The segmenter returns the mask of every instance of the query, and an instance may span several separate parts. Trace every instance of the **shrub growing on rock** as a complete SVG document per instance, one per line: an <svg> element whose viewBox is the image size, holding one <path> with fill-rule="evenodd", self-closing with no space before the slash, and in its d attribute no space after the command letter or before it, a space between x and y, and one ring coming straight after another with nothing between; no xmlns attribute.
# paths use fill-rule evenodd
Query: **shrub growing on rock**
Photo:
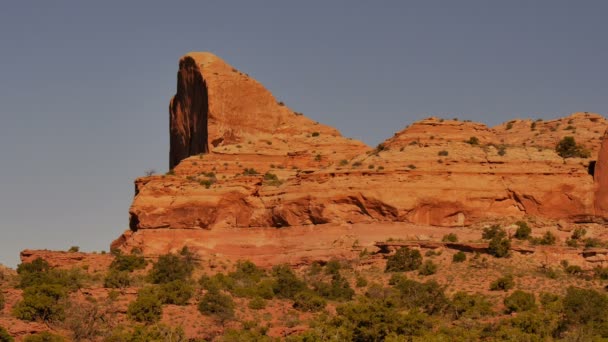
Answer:
<svg viewBox="0 0 608 342"><path fill-rule="evenodd" d="M466 261L466 255L464 252L460 251L456 253L453 256L452 260L454 263L458 263Z"/></svg>
<svg viewBox="0 0 608 342"><path fill-rule="evenodd" d="M531 229L526 222L522 221L515 222L518 227L514 235L515 238L519 240L524 240L528 239L530 235L532 230Z"/></svg>
<svg viewBox="0 0 608 342"><path fill-rule="evenodd" d="M310 312L317 312L325 308L327 302L323 298L310 291L302 291L297 294L294 299L293 307L299 311Z"/></svg>
<svg viewBox="0 0 608 342"><path fill-rule="evenodd" d="M127 312L128 317L136 322L149 323L159 322L162 314L162 303L155 288L148 287L139 290L137 299L129 304Z"/></svg>
<svg viewBox="0 0 608 342"><path fill-rule="evenodd" d="M418 250L412 250L407 247L401 247L396 253L388 257L385 272L403 272L415 270L419 268L422 263L422 256Z"/></svg>
<svg viewBox="0 0 608 342"><path fill-rule="evenodd" d="M465 292L456 292L454 295L450 304L450 308L453 313L455 320L464 317L475 319L492 314L492 305L482 294L469 294Z"/></svg>
<svg viewBox="0 0 608 342"><path fill-rule="evenodd" d="M277 265L273 267L272 272L275 279L273 286L273 291L278 297L285 298L293 299L296 294L306 289L306 284L301 280L297 276L293 271L288 265Z"/></svg>
<svg viewBox="0 0 608 342"><path fill-rule="evenodd" d="M492 226L484 229L482 234L482 238L490 240L488 248L488 253L498 258L505 257L509 254L509 250L511 244L504 229L497 225Z"/></svg>
<svg viewBox="0 0 608 342"><path fill-rule="evenodd" d="M42 332L40 333L28 336L23 339L23 342L62 342L66 341L62 336L56 335L49 332Z"/></svg>
<svg viewBox="0 0 608 342"><path fill-rule="evenodd" d="M125 255L125 254L118 253L115 257L110 266L111 270L132 272L139 269L144 269L146 265L146 261L143 256L134 254Z"/></svg>
<svg viewBox="0 0 608 342"><path fill-rule="evenodd" d="M500 291L498 290L507 291L511 289L515 286L515 284L514 279L512 275L508 275L499 278L492 282L490 286L490 290L495 291Z"/></svg>
<svg viewBox="0 0 608 342"><path fill-rule="evenodd" d="M563 302L565 321L569 324L583 324L592 323L590 324L604 323L608 321L606 314L608 311L608 299L605 295L594 290L573 287L569 287L566 292Z"/></svg>
<svg viewBox="0 0 608 342"><path fill-rule="evenodd" d="M158 296L162 304L186 305L194 293L194 287L189 283L183 280L174 280L174 281L160 285L158 292Z"/></svg>
<svg viewBox="0 0 608 342"><path fill-rule="evenodd" d="M458 236L454 233L451 233L447 234L442 237L442 241L445 242L458 242Z"/></svg>
<svg viewBox="0 0 608 342"><path fill-rule="evenodd" d="M46 322L59 321L64 320L64 312L65 306L62 301L67 297L67 289L61 285L53 284L43 284L31 286L25 289L23 293L23 300L18 303L13 309L13 314L20 319L30 321L41 320Z"/></svg>
<svg viewBox="0 0 608 342"><path fill-rule="evenodd" d="M558 155L563 158L576 158L574 157L583 158L589 158L590 152L581 145L577 144L573 136L566 136L559 141L555 149Z"/></svg>
<svg viewBox="0 0 608 342"><path fill-rule="evenodd" d="M234 309L235 309L235 305L232 299L229 295L222 294L217 290L211 290L206 293L201 299L198 306L199 311L203 314L212 316L223 322L234 318L235 314Z"/></svg>
<svg viewBox="0 0 608 342"><path fill-rule="evenodd" d="M170 253L169 254L161 255L150 271L149 276L152 283L159 284L168 283L177 280L187 280L191 275L196 264L193 254L185 247L178 255Z"/></svg>
<svg viewBox="0 0 608 342"><path fill-rule="evenodd" d="M131 279L130 275L128 271L124 271L110 270L106 276L104 280L104 287L109 288L124 288L128 287L131 283Z"/></svg>
<svg viewBox="0 0 608 342"><path fill-rule="evenodd" d="M507 313L527 311L536 308L535 298L534 294L526 292L520 290L516 290L510 295L505 298L504 303Z"/></svg>
<svg viewBox="0 0 608 342"><path fill-rule="evenodd" d="M4 327L0 326L0 342L13 342L14 340L14 339Z"/></svg>
<svg viewBox="0 0 608 342"><path fill-rule="evenodd" d="M423 262L419 268L419 274L425 276L431 275L436 273L437 271L438 266L435 264L430 260L427 260Z"/></svg>

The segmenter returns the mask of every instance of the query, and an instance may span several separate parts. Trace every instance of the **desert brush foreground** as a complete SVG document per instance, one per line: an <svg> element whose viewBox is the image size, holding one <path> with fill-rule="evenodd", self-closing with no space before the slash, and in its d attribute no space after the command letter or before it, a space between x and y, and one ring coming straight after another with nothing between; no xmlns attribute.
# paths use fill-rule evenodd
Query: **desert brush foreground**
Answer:
<svg viewBox="0 0 608 342"><path fill-rule="evenodd" d="M412 124L374 148L341 135L337 130L314 121L288 107L256 81L211 53L195 52L180 58L176 93L170 103L170 171L162 176L151 172L135 181L135 196L129 212L129 229L111 243L109 252L83 253L75 246L68 251L24 250L17 270L0 267L0 341L543 341L608 341L608 231L608 141L605 134L608 123L600 114L581 112L556 120L513 119L495 127L453 118L428 118Z"/></svg>

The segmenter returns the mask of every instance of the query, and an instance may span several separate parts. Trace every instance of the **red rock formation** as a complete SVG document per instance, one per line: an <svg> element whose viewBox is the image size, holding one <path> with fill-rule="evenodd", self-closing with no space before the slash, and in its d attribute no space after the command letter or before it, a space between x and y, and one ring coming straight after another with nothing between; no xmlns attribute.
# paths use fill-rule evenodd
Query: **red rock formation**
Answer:
<svg viewBox="0 0 608 342"><path fill-rule="evenodd" d="M606 127L606 119L596 114L576 113L567 118L548 121L516 120L493 128L477 123L431 118L412 124L373 150L359 142L342 137L335 129L315 123L280 103L260 84L209 53L190 53L181 59L177 94L171 102L172 146L171 164L176 163L173 175L140 178L136 182L136 196L130 210L131 232L122 236L112 246L127 249L133 247L144 248L142 238L156 251L180 246L204 237L196 231L205 230L221 232L239 228L297 227L324 224L341 226L358 223L397 222L450 227L468 225L490 218L534 216L545 218L586 221L603 208L596 199L607 197L602 191L603 178L596 174L596 181L589 173L591 160L574 158L564 160L555 153L554 148L557 141L576 130L576 140L592 151L599 151L600 131ZM208 140L208 145L191 148L187 143L194 140ZM264 232L250 239L265 238ZM207 119L207 130L201 126ZM603 174L600 163L596 169Z"/></svg>
<svg viewBox="0 0 608 342"><path fill-rule="evenodd" d="M608 129L604 134L597 160L595 164L594 174L595 182L595 197L594 206L596 215L608 220Z"/></svg>

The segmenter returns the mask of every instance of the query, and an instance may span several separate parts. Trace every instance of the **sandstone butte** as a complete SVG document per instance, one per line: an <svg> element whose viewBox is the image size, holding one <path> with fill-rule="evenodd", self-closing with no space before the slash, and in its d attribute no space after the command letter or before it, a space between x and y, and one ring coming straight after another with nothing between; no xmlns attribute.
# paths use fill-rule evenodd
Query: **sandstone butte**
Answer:
<svg viewBox="0 0 608 342"><path fill-rule="evenodd" d="M335 129L311 120L280 102L258 82L211 53L193 52L181 57L177 77L177 91L170 103L170 173L138 178L135 182L135 198L129 211L131 228L112 243L112 248L130 252L135 247L150 256L176 251L186 246L202 255L250 259L261 264L280 262L294 263L346 253L354 244L369 245L389 237L412 238L432 226L437 233L460 227L471 227L497 220L508 222L526 217L548 226L588 223L602 226L608 216L608 143L602 137L608 123L602 115L584 112L553 120L511 120L495 127L454 119L428 118L406 127L375 148L343 136ZM561 158L555 151L556 144L565 136L572 136L591 152L591 158Z"/></svg>

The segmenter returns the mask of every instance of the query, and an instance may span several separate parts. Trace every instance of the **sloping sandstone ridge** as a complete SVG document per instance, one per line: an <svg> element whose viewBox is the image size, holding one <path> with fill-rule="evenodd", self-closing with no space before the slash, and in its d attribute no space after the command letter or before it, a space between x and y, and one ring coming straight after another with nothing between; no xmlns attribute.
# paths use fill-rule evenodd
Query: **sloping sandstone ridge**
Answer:
<svg viewBox="0 0 608 342"><path fill-rule="evenodd" d="M176 250L186 245L201 252L254 256L275 257L280 254L311 255L336 247L345 236L370 242L382 234L403 234L403 223L448 227L469 226L495 218L520 218L526 216L566 222L603 222L608 216L608 144L601 136L608 124L600 114L576 113L568 117L550 121L514 120L493 128L477 123L429 117L403 129L375 148L342 136L337 130L312 121L284 105L259 83L212 54L195 52L183 56L179 63L177 91L170 104L170 171L167 175L138 178L135 183L135 198L130 209L130 228L111 247L126 250L137 248L150 255ZM571 135L591 152L591 158L562 158L554 151L557 141Z"/></svg>

